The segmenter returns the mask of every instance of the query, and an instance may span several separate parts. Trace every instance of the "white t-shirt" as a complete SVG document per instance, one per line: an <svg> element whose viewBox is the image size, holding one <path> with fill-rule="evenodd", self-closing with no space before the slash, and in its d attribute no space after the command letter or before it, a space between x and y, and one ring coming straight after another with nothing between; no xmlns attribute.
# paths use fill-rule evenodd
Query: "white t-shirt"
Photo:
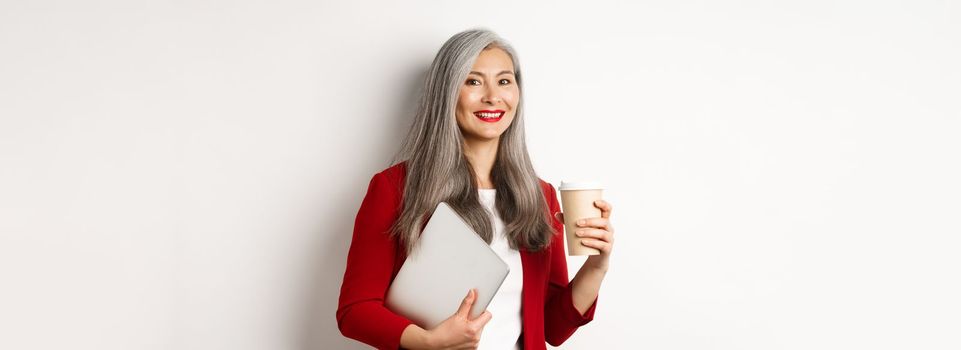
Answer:
<svg viewBox="0 0 961 350"><path fill-rule="evenodd" d="M523 273L520 252L510 248L504 232L504 224L500 218L494 206L496 189L479 189L479 198L482 205L486 208L493 219L494 229L494 238L490 246L509 267L510 271L501 287L490 303L487 309L492 315L492 319L484 327L478 349L520 349L520 335L522 331L522 319L521 310L523 279Z"/></svg>

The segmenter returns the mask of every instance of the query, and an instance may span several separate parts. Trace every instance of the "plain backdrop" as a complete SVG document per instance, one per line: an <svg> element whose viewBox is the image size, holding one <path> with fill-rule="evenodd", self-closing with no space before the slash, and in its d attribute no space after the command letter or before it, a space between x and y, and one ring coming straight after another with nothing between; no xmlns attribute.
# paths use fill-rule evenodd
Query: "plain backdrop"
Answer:
<svg viewBox="0 0 961 350"><path fill-rule="evenodd" d="M423 73L446 38L467 28L484 27L497 31L517 48L524 76L529 150L541 178L555 184L570 177L602 181L614 210L615 248L594 319L561 347L575 349L961 349L961 184L961 4L957 1L641 1L637 2L363 1L4 1L0 2L0 349L294 349L367 349L338 333L335 312L355 215L372 175L388 166L409 124ZM568 263L572 277L584 259L572 256Z"/></svg>

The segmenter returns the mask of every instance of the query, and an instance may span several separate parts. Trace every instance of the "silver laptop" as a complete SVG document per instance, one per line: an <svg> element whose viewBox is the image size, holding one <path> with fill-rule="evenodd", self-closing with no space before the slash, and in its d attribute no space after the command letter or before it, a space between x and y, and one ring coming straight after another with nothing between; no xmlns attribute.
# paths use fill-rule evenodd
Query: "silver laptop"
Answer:
<svg viewBox="0 0 961 350"><path fill-rule="evenodd" d="M469 313L471 320L483 313L509 273L509 267L472 229L465 221L453 211L447 203L440 202L432 215L419 238L418 246L408 256L388 290L385 303L390 310L409 319L424 329L432 329L455 313L471 288L477 288L477 297Z"/></svg>

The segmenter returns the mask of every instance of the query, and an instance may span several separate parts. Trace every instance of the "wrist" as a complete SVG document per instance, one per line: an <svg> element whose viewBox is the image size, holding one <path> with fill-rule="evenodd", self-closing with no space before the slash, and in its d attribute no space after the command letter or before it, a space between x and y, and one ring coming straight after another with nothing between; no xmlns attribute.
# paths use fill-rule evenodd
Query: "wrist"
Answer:
<svg viewBox="0 0 961 350"><path fill-rule="evenodd" d="M589 259L582 265L582 269L588 269L590 272L602 274L606 274L609 268L609 261L601 261Z"/></svg>
<svg viewBox="0 0 961 350"><path fill-rule="evenodd" d="M434 349L436 346L431 332L423 329L411 323L404 331L401 337L400 344L402 348L413 349Z"/></svg>
<svg viewBox="0 0 961 350"><path fill-rule="evenodd" d="M439 349L438 343L434 336L432 331L427 330L422 333L422 337L421 339L422 343L426 349Z"/></svg>

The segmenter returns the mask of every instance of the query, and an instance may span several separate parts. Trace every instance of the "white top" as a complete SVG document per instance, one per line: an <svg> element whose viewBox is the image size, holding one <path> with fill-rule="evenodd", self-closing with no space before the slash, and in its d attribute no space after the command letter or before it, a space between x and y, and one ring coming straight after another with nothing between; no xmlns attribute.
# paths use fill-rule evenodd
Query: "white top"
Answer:
<svg viewBox="0 0 961 350"><path fill-rule="evenodd" d="M521 310L523 279L523 273L520 252L510 248L504 232L504 224L500 218L494 206L496 189L479 189L479 198L482 205L486 208L493 219L494 227L494 238L490 246L509 267L510 271L498 292L491 301L487 309L492 315L492 319L487 323L482 332L480 341L477 349L520 349L520 335L522 331L522 321Z"/></svg>

